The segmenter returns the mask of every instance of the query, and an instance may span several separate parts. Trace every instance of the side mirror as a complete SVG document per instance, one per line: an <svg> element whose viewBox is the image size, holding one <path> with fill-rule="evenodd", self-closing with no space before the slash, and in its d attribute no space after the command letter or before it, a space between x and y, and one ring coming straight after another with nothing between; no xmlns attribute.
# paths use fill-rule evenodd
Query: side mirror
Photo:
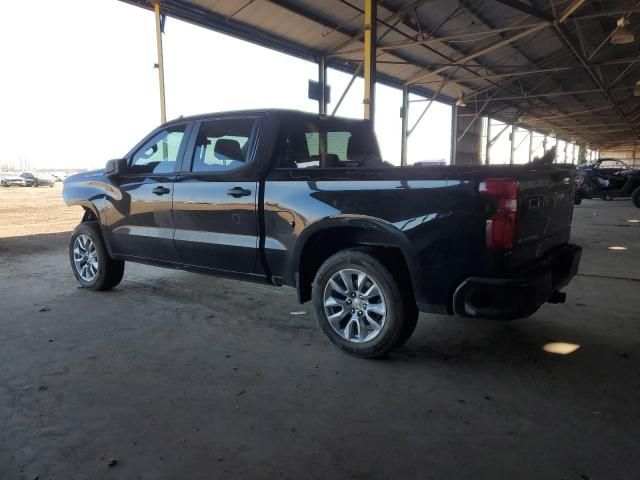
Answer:
<svg viewBox="0 0 640 480"><path fill-rule="evenodd" d="M113 159L115 160L110 160L106 163L105 172L108 177L112 177L116 176L125 172L127 168L127 159Z"/></svg>

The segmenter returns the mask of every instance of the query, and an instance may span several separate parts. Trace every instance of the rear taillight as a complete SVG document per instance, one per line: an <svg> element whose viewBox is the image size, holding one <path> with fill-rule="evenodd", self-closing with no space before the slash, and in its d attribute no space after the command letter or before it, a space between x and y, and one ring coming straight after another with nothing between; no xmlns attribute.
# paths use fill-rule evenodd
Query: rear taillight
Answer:
<svg viewBox="0 0 640 480"><path fill-rule="evenodd" d="M514 240L517 209L518 202L517 198L519 185L517 180L511 179L485 179L479 183L479 194L492 198L495 202L496 208L495 214L490 217L486 222L486 244L488 248L507 249L512 249Z"/></svg>

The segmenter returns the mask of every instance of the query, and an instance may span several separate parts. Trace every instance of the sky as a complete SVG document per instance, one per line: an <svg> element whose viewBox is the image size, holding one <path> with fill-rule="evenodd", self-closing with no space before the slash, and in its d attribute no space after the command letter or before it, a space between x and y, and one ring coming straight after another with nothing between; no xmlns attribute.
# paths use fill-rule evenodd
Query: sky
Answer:
<svg viewBox="0 0 640 480"><path fill-rule="evenodd" d="M1 164L12 164L17 168L101 168L108 159L121 157L145 135L160 123L158 75L153 66L156 61L154 13L114 0L7 1L0 19L0 109ZM163 38L166 85L167 119L182 115L251 108L289 108L317 112L318 104L307 97L308 79L317 79L317 65L173 19L168 17ZM435 102L409 140L409 161L449 159L451 108ZM400 114L401 90L377 85L376 132L385 159L399 165L401 128ZM363 80L358 78L337 113L341 116L362 118ZM332 100L336 102L350 79L349 75L329 69L328 76ZM424 104L416 103L410 106L410 126L416 120Z"/></svg>

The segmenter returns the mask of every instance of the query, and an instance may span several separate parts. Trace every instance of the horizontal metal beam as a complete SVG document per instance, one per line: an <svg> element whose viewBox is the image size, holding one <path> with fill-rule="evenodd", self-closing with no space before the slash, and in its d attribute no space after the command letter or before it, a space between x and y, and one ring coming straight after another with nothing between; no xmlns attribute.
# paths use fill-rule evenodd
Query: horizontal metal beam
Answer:
<svg viewBox="0 0 640 480"><path fill-rule="evenodd" d="M548 27L548 22L540 22L534 26L494 44L482 48L474 52L464 56L456 61L459 65L463 65L472 60L511 43L512 43L540 30ZM443 72L450 67L441 67L431 71L423 71L406 81L407 84L414 84L424 79Z"/></svg>
<svg viewBox="0 0 640 480"><path fill-rule="evenodd" d="M493 99L488 99L466 100L467 102L478 103L483 103L495 101L523 100L527 99L544 98L574 95L601 93L601 89L592 89L588 90L569 91L557 92L552 92L537 94L506 97L497 97ZM621 87L611 90L614 91L630 91L634 89L633 85L626 87Z"/></svg>
<svg viewBox="0 0 640 480"><path fill-rule="evenodd" d="M514 72L498 73L486 75L481 74L475 77L453 78L447 81L453 82L475 81L504 78L533 75L545 73L573 70L575 67L568 66L570 67L560 67L526 70L518 72ZM434 81L417 82L414 84L428 84L440 82L442 80L432 80Z"/></svg>

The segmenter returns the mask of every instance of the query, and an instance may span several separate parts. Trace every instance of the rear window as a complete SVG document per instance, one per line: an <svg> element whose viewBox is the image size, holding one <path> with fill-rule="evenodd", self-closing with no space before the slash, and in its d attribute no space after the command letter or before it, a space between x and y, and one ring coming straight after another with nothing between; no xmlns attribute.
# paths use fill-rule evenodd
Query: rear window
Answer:
<svg viewBox="0 0 640 480"><path fill-rule="evenodd" d="M290 122L282 126L275 152L275 162L276 168L350 168L383 166L379 153L378 145L368 123L362 122L351 122L339 120L323 120L319 119L315 121Z"/></svg>

